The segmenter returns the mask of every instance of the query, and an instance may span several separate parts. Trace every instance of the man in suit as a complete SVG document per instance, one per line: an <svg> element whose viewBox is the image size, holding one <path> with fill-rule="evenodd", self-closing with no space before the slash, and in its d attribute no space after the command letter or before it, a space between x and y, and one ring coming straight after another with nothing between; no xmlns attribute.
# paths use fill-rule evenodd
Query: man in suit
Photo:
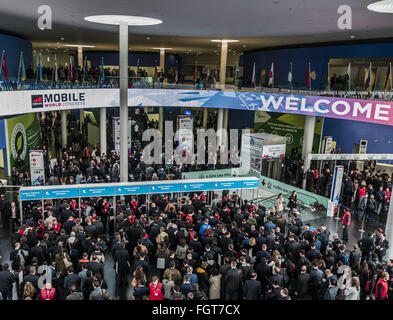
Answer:
<svg viewBox="0 0 393 320"><path fill-rule="evenodd" d="M388 241L383 233L382 232L379 236L379 240L378 238L376 244L375 252L378 256L379 260L382 262L383 257L386 255L386 250L389 249L389 245Z"/></svg>
<svg viewBox="0 0 393 320"><path fill-rule="evenodd" d="M6 262L3 266L3 270L1 271L0 272L0 292L3 298L3 300L12 300L13 288L13 284L15 281L14 275L9 271L9 266Z"/></svg>
<svg viewBox="0 0 393 320"><path fill-rule="evenodd" d="M126 285L127 281L127 275L129 271L131 261L130 256L128 251L125 247L125 243L121 242L119 248L115 251L114 256L114 261L117 267L117 270L119 282L119 287Z"/></svg>
<svg viewBox="0 0 393 320"><path fill-rule="evenodd" d="M370 260L371 254L374 248L374 241L372 237L372 233L370 231L366 237L364 237L358 241L358 244L362 253L362 256L361 262L362 264L365 259L368 262Z"/></svg>
<svg viewBox="0 0 393 320"><path fill-rule="evenodd" d="M257 281L257 276L256 272L251 274L251 279L247 280L246 280L244 288L244 298L247 300L259 300L261 296L261 285L260 281Z"/></svg>
<svg viewBox="0 0 393 320"><path fill-rule="evenodd" d="M238 300L241 295L242 295L243 288L242 278L242 274L241 270L237 269L236 265L236 261L232 261L231 264L231 268L227 273L225 277L226 288L225 289L225 300Z"/></svg>

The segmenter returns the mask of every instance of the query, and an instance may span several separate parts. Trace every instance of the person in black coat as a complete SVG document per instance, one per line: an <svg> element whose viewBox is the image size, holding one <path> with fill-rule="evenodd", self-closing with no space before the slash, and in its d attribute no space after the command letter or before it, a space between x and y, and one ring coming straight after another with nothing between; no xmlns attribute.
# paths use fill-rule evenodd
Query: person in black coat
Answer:
<svg viewBox="0 0 393 320"><path fill-rule="evenodd" d="M236 266L236 261L232 261L231 264L231 268L227 273L225 277L226 288L225 289L225 300L238 300L242 295L243 289L242 274L241 270L237 269Z"/></svg>
<svg viewBox="0 0 393 320"><path fill-rule="evenodd" d="M3 270L1 271L0 272L0 293L2 294L3 300L12 300L13 288L13 283L15 282L15 278L13 274L9 271L9 266L6 262L3 266Z"/></svg>
<svg viewBox="0 0 393 320"><path fill-rule="evenodd" d="M146 285L146 283L144 279L143 278L140 282L140 286L134 289L133 295L135 298L135 300L143 300L144 295L145 296L149 296L150 292L150 289L144 285Z"/></svg>
<svg viewBox="0 0 393 320"><path fill-rule="evenodd" d="M37 257L37 259L38 265L43 265L43 264L45 260L44 251L40 244L40 240L37 240L37 242L35 246L31 248L29 256L32 258L33 257Z"/></svg>
<svg viewBox="0 0 393 320"><path fill-rule="evenodd" d="M123 284L126 285L127 281L127 275L129 271L131 263L131 261L129 253L127 249L125 249L125 245L123 241L120 245L119 249L116 250L114 254L114 261L116 265L117 263L117 270L119 282L119 286L123 286Z"/></svg>
<svg viewBox="0 0 393 320"><path fill-rule="evenodd" d="M361 263L365 260L368 262L370 260L371 252L373 251L374 247L374 241L372 237L372 233L370 231L366 237L364 237L358 241L358 244L362 253Z"/></svg>
<svg viewBox="0 0 393 320"><path fill-rule="evenodd" d="M247 300L259 300L261 296L261 285L260 281L257 281L257 276L256 272L251 274L251 279L245 281L244 290L244 298Z"/></svg>

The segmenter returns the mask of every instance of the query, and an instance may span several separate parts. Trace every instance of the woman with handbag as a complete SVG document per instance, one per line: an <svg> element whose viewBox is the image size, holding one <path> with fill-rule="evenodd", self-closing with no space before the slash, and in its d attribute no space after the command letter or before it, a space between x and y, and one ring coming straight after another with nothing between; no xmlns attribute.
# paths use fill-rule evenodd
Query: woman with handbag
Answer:
<svg viewBox="0 0 393 320"><path fill-rule="evenodd" d="M55 257L56 265L56 271L62 275L65 276L67 275L66 269L70 266L72 265L71 259L67 253L65 252L64 252L62 244L59 244L58 248L58 252Z"/></svg>

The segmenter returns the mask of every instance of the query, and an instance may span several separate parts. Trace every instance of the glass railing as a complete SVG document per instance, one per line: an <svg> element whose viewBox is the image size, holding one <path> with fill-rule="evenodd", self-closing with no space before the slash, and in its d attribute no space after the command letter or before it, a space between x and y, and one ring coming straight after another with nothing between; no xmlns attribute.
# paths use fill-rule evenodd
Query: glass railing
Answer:
<svg viewBox="0 0 393 320"><path fill-rule="evenodd" d="M243 92L270 93L271 94L285 94L311 96L315 96L334 97L372 100L393 101L393 91L344 91L322 90L288 89L290 88L253 87L229 84L225 85L221 85L217 83L210 83L203 81L195 83L190 82L186 83L173 83L154 81L153 77L129 77L128 84L128 88L161 89L205 90L221 90ZM42 90L65 89L91 89L114 88L119 88L119 78L116 76L109 76L102 80L77 81L73 82L67 81L60 82L47 81L38 82L34 80L28 80L23 82L11 81L0 81L0 91Z"/></svg>

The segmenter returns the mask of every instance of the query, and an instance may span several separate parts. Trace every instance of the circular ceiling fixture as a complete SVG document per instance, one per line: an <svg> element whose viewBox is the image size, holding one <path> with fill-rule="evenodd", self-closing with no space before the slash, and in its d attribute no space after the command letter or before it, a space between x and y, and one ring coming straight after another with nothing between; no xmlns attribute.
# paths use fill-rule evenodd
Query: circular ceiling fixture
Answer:
<svg viewBox="0 0 393 320"><path fill-rule="evenodd" d="M153 18L138 16L116 15L97 15L93 16L88 16L84 18L87 21L95 23L115 25L119 25L125 23L131 26L144 26L161 24L162 22L161 20Z"/></svg>
<svg viewBox="0 0 393 320"><path fill-rule="evenodd" d="M380 1L369 4L367 7L368 10L381 13L393 13L393 0L382 0L384 1Z"/></svg>

